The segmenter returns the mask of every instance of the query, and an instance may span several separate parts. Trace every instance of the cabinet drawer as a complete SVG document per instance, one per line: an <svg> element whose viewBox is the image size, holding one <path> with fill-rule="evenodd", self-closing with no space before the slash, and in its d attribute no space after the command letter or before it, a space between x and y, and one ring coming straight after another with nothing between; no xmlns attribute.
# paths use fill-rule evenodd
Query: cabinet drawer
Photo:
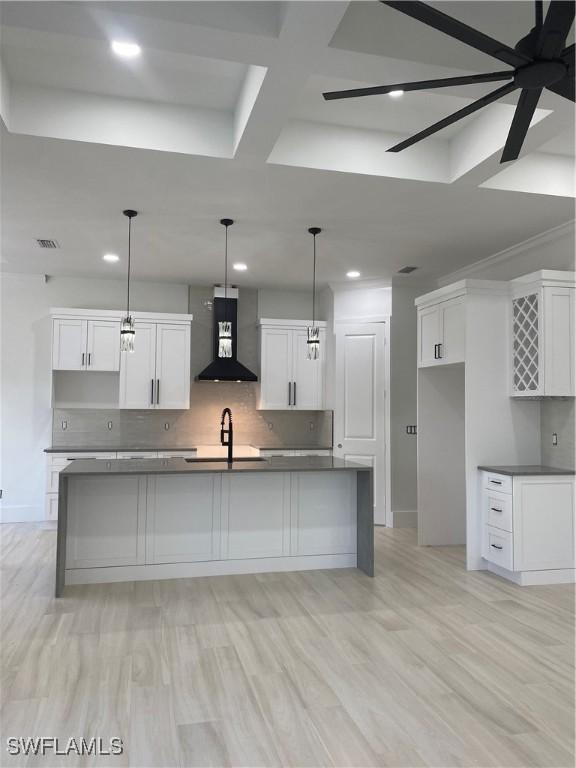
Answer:
<svg viewBox="0 0 576 768"><path fill-rule="evenodd" d="M508 475L504 475L495 473L485 472L484 475L484 488L493 491L498 491L502 493L512 494L512 477Z"/></svg>
<svg viewBox="0 0 576 768"><path fill-rule="evenodd" d="M484 545L483 558L508 570L513 570L513 547L512 534L508 532L489 526L485 526L484 531Z"/></svg>
<svg viewBox="0 0 576 768"><path fill-rule="evenodd" d="M483 496L484 502L484 520L485 524L507 531L512 532L512 496L504 493L485 491Z"/></svg>
<svg viewBox="0 0 576 768"><path fill-rule="evenodd" d="M157 458L196 458L198 453L194 450L184 450L182 451L158 451Z"/></svg>
<svg viewBox="0 0 576 768"><path fill-rule="evenodd" d="M133 452L117 452L117 459L135 459L158 458L158 451L135 451Z"/></svg>

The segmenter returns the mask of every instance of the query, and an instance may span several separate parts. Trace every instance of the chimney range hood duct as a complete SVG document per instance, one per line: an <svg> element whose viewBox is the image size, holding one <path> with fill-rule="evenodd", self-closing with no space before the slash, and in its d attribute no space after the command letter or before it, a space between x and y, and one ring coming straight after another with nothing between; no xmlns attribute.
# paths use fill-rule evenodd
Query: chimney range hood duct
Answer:
<svg viewBox="0 0 576 768"><path fill-rule="evenodd" d="M196 377L198 381L222 381L255 382L259 379L256 375L237 360L237 311L238 293L237 289L228 288L228 298L223 298L224 289L216 287L214 292L213 309L213 361ZM221 322L231 323L231 330L232 352L230 357L219 357L220 340L219 335L219 326Z"/></svg>

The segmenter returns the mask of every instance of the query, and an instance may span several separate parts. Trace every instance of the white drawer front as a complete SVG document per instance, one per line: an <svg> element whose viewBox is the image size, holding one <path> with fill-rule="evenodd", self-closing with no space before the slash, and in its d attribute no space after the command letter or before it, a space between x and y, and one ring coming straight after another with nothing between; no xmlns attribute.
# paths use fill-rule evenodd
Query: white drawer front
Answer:
<svg viewBox="0 0 576 768"><path fill-rule="evenodd" d="M158 458L158 451L142 451L126 452L120 451L116 454L118 459L133 459Z"/></svg>
<svg viewBox="0 0 576 768"><path fill-rule="evenodd" d="M507 531L512 532L512 496L507 494L496 491L485 491L484 496L484 520L485 524Z"/></svg>
<svg viewBox="0 0 576 768"><path fill-rule="evenodd" d="M489 490L494 491L498 491L502 493L512 494L512 476L486 472L484 474L484 487Z"/></svg>
<svg viewBox="0 0 576 768"><path fill-rule="evenodd" d="M103 452L95 450L96 451L91 451L79 452L75 451L49 454L50 459L51 458L52 462L63 461L67 464L72 460L81 459L112 459L116 458L116 452Z"/></svg>
<svg viewBox="0 0 576 768"><path fill-rule="evenodd" d="M489 526L485 526L483 558L508 570L514 570L513 565L513 547L512 534L508 532Z"/></svg>
<svg viewBox="0 0 576 768"><path fill-rule="evenodd" d="M183 450L181 451L159 451L157 455L159 459L160 458L194 458L197 456L196 451L192 450Z"/></svg>

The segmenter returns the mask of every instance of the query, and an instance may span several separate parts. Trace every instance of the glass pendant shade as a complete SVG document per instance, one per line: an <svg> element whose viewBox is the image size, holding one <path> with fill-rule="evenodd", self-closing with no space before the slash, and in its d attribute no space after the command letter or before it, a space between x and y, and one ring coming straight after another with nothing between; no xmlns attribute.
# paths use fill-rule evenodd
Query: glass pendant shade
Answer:
<svg viewBox="0 0 576 768"><path fill-rule="evenodd" d="M313 360L319 359L320 353L320 347L319 326L310 326L307 330L307 355L308 359Z"/></svg>
<svg viewBox="0 0 576 768"><path fill-rule="evenodd" d="M134 352L134 346L135 332L134 321L132 317L128 315L121 320L121 332L120 348L122 352Z"/></svg>
<svg viewBox="0 0 576 768"><path fill-rule="evenodd" d="M218 323L218 334L219 338L218 349L218 357L223 358L232 358L232 323L228 321L223 321Z"/></svg>

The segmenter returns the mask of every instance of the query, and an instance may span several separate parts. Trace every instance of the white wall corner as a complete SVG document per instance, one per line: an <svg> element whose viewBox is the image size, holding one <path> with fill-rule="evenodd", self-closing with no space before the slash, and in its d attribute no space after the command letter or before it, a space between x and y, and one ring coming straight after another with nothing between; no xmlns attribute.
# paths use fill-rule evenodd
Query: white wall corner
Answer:
<svg viewBox="0 0 576 768"><path fill-rule="evenodd" d="M11 85L4 65L1 56L0 58L0 116L8 130L10 130L10 91Z"/></svg>

